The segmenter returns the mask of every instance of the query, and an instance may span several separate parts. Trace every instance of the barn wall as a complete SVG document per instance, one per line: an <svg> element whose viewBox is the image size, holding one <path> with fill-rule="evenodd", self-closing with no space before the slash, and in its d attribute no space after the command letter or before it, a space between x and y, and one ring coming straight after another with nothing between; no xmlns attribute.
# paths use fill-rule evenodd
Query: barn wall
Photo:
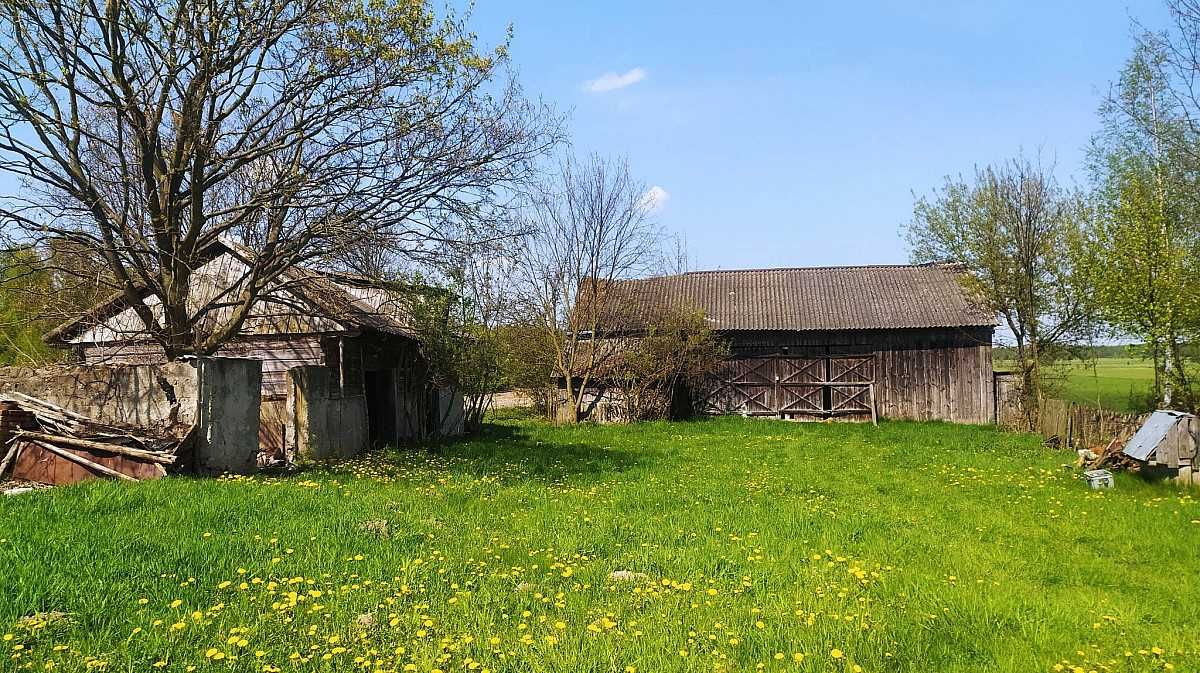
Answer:
<svg viewBox="0 0 1200 673"><path fill-rule="evenodd" d="M288 446L288 430L292 418L288 410L288 370L295 367L310 366L337 365L337 360L329 361L330 350L336 352L337 336L314 334L288 334L245 337L227 344L218 351L219 357L252 359L262 362L258 431L260 449L275 457L284 457ZM87 365L144 364L161 364L166 362L165 352L157 343L144 341L112 344L86 344L78 347L81 363Z"/></svg>
<svg viewBox="0 0 1200 673"><path fill-rule="evenodd" d="M361 435L366 430L365 373L369 371L392 371L395 436L376 438L382 445L422 439L433 434L461 434L461 415L448 414L449 421L440 426L424 361L416 342L406 338L369 332L363 334L343 333L270 335L243 337L224 346L219 352L220 357L236 357L262 361L262 374L258 429L260 448L274 456L281 456L293 448L308 456L352 454L369 443ZM84 365L161 364L166 362L162 347L150 341L118 344L86 344L76 347ZM318 403L311 411L312 421L297 418L295 402L289 396L311 384L312 390L304 394ZM288 372L300 367L325 369L328 374L305 374L300 388L294 387ZM454 405L452 396L442 395L445 404ZM310 414L307 403L301 404L302 415Z"/></svg>
<svg viewBox="0 0 1200 673"><path fill-rule="evenodd" d="M790 354L798 356L826 354L871 355L874 360L877 404L880 417L915 420L944 420L968 423L989 423L994 421L994 397L992 371L992 328L873 330L830 332L745 332L729 333L732 355L747 357Z"/></svg>

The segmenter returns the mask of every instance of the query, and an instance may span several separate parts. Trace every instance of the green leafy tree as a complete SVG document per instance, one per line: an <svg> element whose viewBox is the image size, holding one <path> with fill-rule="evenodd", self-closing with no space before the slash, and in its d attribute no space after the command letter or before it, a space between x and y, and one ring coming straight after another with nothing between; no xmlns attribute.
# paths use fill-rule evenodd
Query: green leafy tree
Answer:
<svg viewBox="0 0 1200 673"><path fill-rule="evenodd" d="M60 359L60 353L46 346L40 336L51 327L45 302L52 290L52 275L42 267L41 259L35 251L28 247L0 251L0 365L18 365L35 366Z"/></svg>
<svg viewBox="0 0 1200 673"><path fill-rule="evenodd" d="M1142 40L1101 110L1103 128L1092 144L1092 166L1096 192L1096 215L1088 228L1080 264L1086 273L1100 316L1119 333L1142 341L1155 366L1155 403L1165 406L1194 408L1196 403L1185 359L1185 345L1200 333L1200 230L1195 195L1198 183L1194 159L1189 149L1197 139L1178 107L1170 75L1170 57L1160 42Z"/></svg>
<svg viewBox="0 0 1200 673"><path fill-rule="evenodd" d="M719 338L705 319L702 311L680 310L663 313L649 324L644 335L626 339L626 346L618 355L611 375L623 406L625 418L631 421L689 417L696 414L710 376L716 372L728 354L728 344Z"/></svg>
<svg viewBox="0 0 1200 673"><path fill-rule="evenodd" d="M1029 428L1036 427L1037 414L1051 381L1050 366L1091 331L1089 304L1074 269L1072 251L1078 247L1080 225L1087 215L1086 199L1077 192L1058 185L1051 168L1026 159L1018 159L977 170L972 180L948 178L940 191L917 200L907 231L913 262L953 261L964 264L970 273L963 278L969 289L1000 316L1011 337L1022 382L1023 407Z"/></svg>
<svg viewBox="0 0 1200 673"><path fill-rule="evenodd" d="M516 241L502 240L467 248L445 272L446 288L442 291L422 293L414 307L415 324L421 336L422 348L436 385L453 388L464 396L464 431L474 434L480 431L495 394L511 385L511 343L506 337L504 326L512 316L515 298L512 288Z"/></svg>

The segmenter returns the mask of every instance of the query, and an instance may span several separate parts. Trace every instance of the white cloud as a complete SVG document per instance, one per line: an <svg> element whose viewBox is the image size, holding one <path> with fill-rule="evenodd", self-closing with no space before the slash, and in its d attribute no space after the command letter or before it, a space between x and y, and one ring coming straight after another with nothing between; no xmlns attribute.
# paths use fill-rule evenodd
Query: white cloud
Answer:
<svg viewBox="0 0 1200 673"><path fill-rule="evenodd" d="M670 193L660 186L654 185L647 190L641 197L641 203L646 210L652 213L657 212L663 208L671 196Z"/></svg>
<svg viewBox="0 0 1200 673"><path fill-rule="evenodd" d="M648 75L642 67L636 67L624 73L607 72L595 79L585 82L584 89L591 93L604 93L624 88L642 81Z"/></svg>

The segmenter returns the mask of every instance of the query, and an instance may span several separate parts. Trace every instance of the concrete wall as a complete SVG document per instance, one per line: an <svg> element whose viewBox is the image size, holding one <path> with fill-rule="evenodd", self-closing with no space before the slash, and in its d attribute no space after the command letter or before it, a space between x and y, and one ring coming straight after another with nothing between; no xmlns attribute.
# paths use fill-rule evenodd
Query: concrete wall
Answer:
<svg viewBox="0 0 1200 673"><path fill-rule="evenodd" d="M340 397L329 394L337 388L332 379L335 371L327 367L304 366L291 368L288 372L290 383L288 403L294 421L289 430L293 434L288 443L295 447L298 457L314 460L354 456L369 445L367 405L365 396Z"/></svg>
<svg viewBox="0 0 1200 673"><path fill-rule="evenodd" d="M198 379L197 445L196 456L197 470L203 473L249 473L256 469L257 463L262 371L262 362L258 360L222 358L204 358L197 361Z"/></svg>
<svg viewBox="0 0 1200 673"><path fill-rule="evenodd" d="M168 425L176 423L190 425L196 421L198 394L198 376L193 362L174 362L156 365L53 367L37 369L12 367L0 369L0 392L14 391L42 399L103 422L128 424L145 427Z"/></svg>
<svg viewBox="0 0 1200 673"><path fill-rule="evenodd" d="M127 424L152 430L169 426L196 426L195 456L197 467L203 472L249 472L255 469L258 450L259 391L261 384L261 365L260 361L219 358L199 358L186 361L160 364L57 367L39 369L19 368L0 368L0 393L13 391L36 397L103 422Z"/></svg>
<svg viewBox="0 0 1200 673"><path fill-rule="evenodd" d="M455 388L441 388L436 391L435 395L439 425L437 434L441 437L457 437L464 434L465 424L465 400L461 392Z"/></svg>

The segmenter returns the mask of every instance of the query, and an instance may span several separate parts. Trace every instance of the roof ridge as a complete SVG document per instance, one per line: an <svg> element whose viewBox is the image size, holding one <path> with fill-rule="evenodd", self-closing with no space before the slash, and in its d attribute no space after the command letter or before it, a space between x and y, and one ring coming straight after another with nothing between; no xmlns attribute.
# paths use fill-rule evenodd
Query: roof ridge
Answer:
<svg viewBox="0 0 1200 673"><path fill-rule="evenodd" d="M728 274L743 274L804 271L826 271L888 269L964 268L964 264L960 262L930 262L926 263L863 264L847 265L774 267L729 269L713 269L686 271L681 273L664 274L637 278L620 279L616 282L643 281L705 275Z"/></svg>
<svg viewBox="0 0 1200 673"><path fill-rule="evenodd" d="M768 267L756 268L728 269L717 269L688 271L681 274L668 274L671 275L693 275L719 273L753 273L787 271L812 271L835 270L870 269L905 268L930 268L962 266L957 262L933 262L929 263L893 263L814 266Z"/></svg>

